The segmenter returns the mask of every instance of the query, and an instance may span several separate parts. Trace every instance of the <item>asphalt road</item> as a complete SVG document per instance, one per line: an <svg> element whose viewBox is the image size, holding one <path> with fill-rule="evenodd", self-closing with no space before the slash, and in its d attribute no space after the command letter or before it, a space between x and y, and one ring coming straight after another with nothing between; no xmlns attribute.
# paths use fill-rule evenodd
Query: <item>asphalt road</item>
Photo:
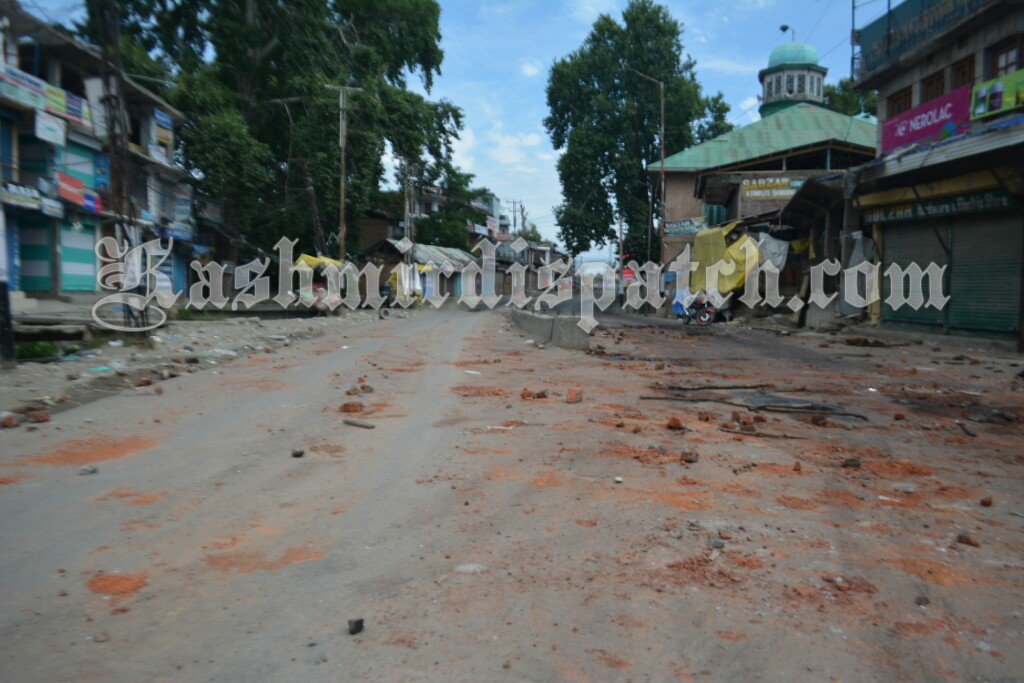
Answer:
<svg viewBox="0 0 1024 683"><path fill-rule="evenodd" d="M1019 680L1022 667L1022 443L1018 358L997 350L932 343L851 349L837 336L802 334L783 337L733 326L600 329L593 340L598 355L534 346L498 311L422 310L387 322L331 320L328 334L122 393L59 413L42 426L0 431L0 679L5 681L506 680L844 680ZM834 405L864 418L747 412L728 388L692 402L641 400L666 386L758 385L791 397ZM373 431L345 425L340 406L358 401ZM364 631L349 635L349 619L364 619Z"/></svg>
<svg viewBox="0 0 1024 683"><path fill-rule="evenodd" d="M458 542L441 533L457 502L449 490L414 485L415 479L433 476L440 456L450 452L458 432L434 426L450 413L455 396L447 389L466 375L445 361L455 360L466 337L483 315L450 311L380 325L367 338L311 340L272 355L259 356L163 384L163 394L129 392L63 413L39 431L2 434L3 462L26 479L0 494L0 575L3 579L0 674L6 680L150 680L181 675L194 680L339 679L355 672L387 671L360 658L358 638L347 635L348 618L365 618L367 630L380 629L377 605L425 574L423 555L431 558L436 576L452 569L452 562L437 561L440 550ZM366 430L344 425L337 410L345 391L363 375L376 391L358 396L379 428ZM378 373L371 363L387 361L388 367L418 371ZM76 472L85 463L95 463L100 472L85 477ZM290 457L294 448L305 449L304 458Z"/></svg>

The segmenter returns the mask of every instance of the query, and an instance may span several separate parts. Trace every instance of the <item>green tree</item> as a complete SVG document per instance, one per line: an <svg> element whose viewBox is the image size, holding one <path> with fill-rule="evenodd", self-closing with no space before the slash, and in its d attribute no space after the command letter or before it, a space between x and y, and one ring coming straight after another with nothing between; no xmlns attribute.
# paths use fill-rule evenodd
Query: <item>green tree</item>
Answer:
<svg viewBox="0 0 1024 683"><path fill-rule="evenodd" d="M836 112L852 116L862 113L867 113L873 115L877 115L877 92L853 89L851 79L842 77L837 84L825 84L823 91L826 107Z"/></svg>
<svg viewBox="0 0 1024 683"><path fill-rule="evenodd" d="M575 255L615 238L614 220L620 216L627 226L626 251L645 255L652 197L655 216L660 211L656 176L647 173L646 166L659 158L660 108L658 86L639 75L638 71L665 83L665 144L669 154L731 129L725 118L729 108L720 95L705 97L696 78L694 60L683 56L682 29L665 8L649 0L631 0L623 13L621 24L607 14L599 16L581 47L552 66L547 87L549 114L544 123L555 149L564 150L557 164L564 201L554 209L562 242ZM657 244L654 240L652 257L657 258Z"/></svg>
<svg viewBox="0 0 1024 683"><path fill-rule="evenodd" d="M539 242L543 241L543 238L535 223L530 223L526 228L521 231L521 235L526 241Z"/></svg>
<svg viewBox="0 0 1024 683"><path fill-rule="evenodd" d="M440 177L437 183L444 201L439 211L430 214L425 218L418 219L416 223L416 240L425 244L469 250L468 223L481 224L486 220L485 213L473 207L473 200L490 193L484 188L471 188L473 175L461 171L447 163L440 172Z"/></svg>
<svg viewBox="0 0 1024 683"><path fill-rule="evenodd" d="M205 197L224 200L229 229L253 243L268 248L282 235L300 239L300 249L314 248L308 185L312 185L323 230L333 238L338 220L338 96L326 86L342 84L363 89L349 97L346 166L346 211L349 252L359 242L354 222L370 205L384 177L383 155L387 146L411 168L417 184L436 181L451 161L451 145L462 126L462 112L450 101L432 101L408 89L407 80L417 77L428 93L443 61L439 26L440 6L433 0L120 0L122 36L133 46L131 54L125 49L125 64L142 75L162 74L175 83L161 92L189 118L180 135L182 157ZM87 38L96 36L95 3L90 0L88 17L77 29Z"/></svg>

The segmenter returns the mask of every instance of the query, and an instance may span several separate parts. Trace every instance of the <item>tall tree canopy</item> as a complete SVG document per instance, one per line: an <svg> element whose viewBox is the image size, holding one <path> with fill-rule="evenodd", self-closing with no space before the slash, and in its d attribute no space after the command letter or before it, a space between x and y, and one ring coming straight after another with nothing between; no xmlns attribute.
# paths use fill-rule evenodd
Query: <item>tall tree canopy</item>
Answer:
<svg viewBox="0 0 1024 683"><path fill-rule="evenodd" d="M407 78L417 77L428 93L442 63L438 2L434 0L120 0L121 22L126 70L152 80L145 81L189 117L179 134L181 159L195 176L200 194L225 202L225 216L232 231L265 248L284 235L300 239L300 248L313 248L309 183L313 187L323 231L332 236L338 221L338 94L329 84L362 88L349 96L346 195L349 248L358 243L354 220L366 210L379 192L386 146L406 164L415 185L434 183L451 164L452 145L462 127L462 111L449 101L432 101L407 89ZM85 39L96 39L96 13L90 1L88 17L77 29Z"/></svg>
<svg viewBox="0 0 1024 683"><path fill-rule="evenodd" d="M547 100L550 112L544 123L555 148L564 151L557 165L562 187L563 203L554 209L562 241L571 253L580 253L615 238L614 221L621 216L627 227L625 253L645 256L652 196L654 215L659 215L658 179L644 168L659 157L660 106L658 85L640 76L637 71L665 83L665 149L668 155L731 129L725 118L729 108L720 94L706 98L696 78L694 60L683 56L682 28L665 7L648 0L631 0L623 13L621 24L605 13L597 19L582 46L552 66L547 87ZM657 258L658 240L653 239L652 256Z"/></svg>
<svg viewBox="0 0 1024 683"><path fill-rule="evenodd" d="M837 84L825 84L823 91L826 107L840 113L853 116L863 112L873 115L877 115L877 92L873 91L857 90L853 88L851 79L842 77Z"/></svg>

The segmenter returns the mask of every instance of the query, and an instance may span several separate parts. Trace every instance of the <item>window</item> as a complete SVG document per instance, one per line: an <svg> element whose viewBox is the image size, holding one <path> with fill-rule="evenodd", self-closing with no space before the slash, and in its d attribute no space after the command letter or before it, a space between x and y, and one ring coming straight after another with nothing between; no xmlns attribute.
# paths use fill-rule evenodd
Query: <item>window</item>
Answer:
<svg viewBox="0 0 1024 683"><path fill-rule="evenodd" d="M887 101L887 117L891 117L903 113L911 108L911 88L908 87L890 96Z"/></svg>
<svg viewBox="0 0 1024 683"><path fill-rule="evenodd" d="M993 78L999 77L1019 69L1021 48L1019 39L1015 39L996 47L991 50L991 74Z"/></svg>
<svg viewBox="0 0 1024 683"><path fill-rule="evenodd" d="M974 83L975 71L975 57L972 55L952 65L951 73L951 88L955 89Z"/></svg>
<svg viewBox="0 0 1024 683"><path fill-rule="evenodd" d="M805 91L805 85L806 75L800 74L797 78L797 92L802 95Z"/></svg>
<svg viewBox="0 0 1024 683"><path fill-rule="evenodd" d="M775 91L777 96L781 96L782 92L782 79L781 75L777 75L774 80L775 80Z"/></svg>
<svg viewBox="0 0 1024 683"><path fill-rule="evenodd" d="M924 79L921 83L921 103L927 102L939 97L945 93L945 77L944 72L940 71Z"/></svg>
<svg viewBox="0 0 1024 683"><path fill-rule="evenodd" d="M793 94L794 90L794 75L789 73L786 77L786 94Z"/></svg>
<svg viewBox="0 0 1024 683"><path fill-rule="evenodd" d="M766 86L766 97L770 99L773 95L773 79L767 79Z"/></svg>

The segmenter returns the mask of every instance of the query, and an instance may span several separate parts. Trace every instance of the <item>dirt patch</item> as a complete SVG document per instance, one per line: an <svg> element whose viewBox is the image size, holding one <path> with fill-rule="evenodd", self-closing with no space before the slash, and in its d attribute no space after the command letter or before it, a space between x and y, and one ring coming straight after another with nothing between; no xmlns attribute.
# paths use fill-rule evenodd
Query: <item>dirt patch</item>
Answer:
<svg viewBox="0 0 1024 683"><path fill-rule="evenodd" d="M129 489L122 488L112 490L105 494L96 498L97 501L120 500L127 506L139 506L152 504L162 499L166 496L166 492L157 492L145 494Z"/></svg>
<svg viewBox="0 0 1024 683"><path fill-rule="evenodd" d="M558 477L558 473L554 471L548 471L542 473L535 477L531 483L532 486L536 488L549 488L559 486L564 482Z"/></svg>
<svg viewBox="0 0 1024 683"><path fill-rule="evenodd" d="M862 470L880 477L927 476L933 474L935 470L930 467L918 465L904 460L875 460L873 461L863 461L861 465Z"/></svg>
<svg viewBox="0 0 1024 683"><path fill-rule="evenodd" d="M809 511L814 511L818 509L817 505L813 501L795 496L781 496L775 499L777 503L783 506L791 509Z"/></svg>
<svg viewBox="0 0 1024 683"><path fill-rule="evenodd" d="M92 592L105 595L118 596L128 595L137 592L147 585L148 581L144 574L121 574L117 575L100 573L92 577L86 584Z"/></svg>
<svg viewBox="0 0 1024 683"><path fill-rule="evenodd" d="M943 586L951 586L970 582L969 577L962 572L936 561L917 558L899 558L895 559L884 560L884 563L895 567L903 571L914 575L930 583Z"/></svg>
<svg viewBox="0 0 1024 683"><path fill-rule="evenodd" d="M19 482L24 479L24 475L16 475L12 476L0 477L0 485L10 485L15 484Z"/></svg>
<svg viewBox="0 0 1024 683"><path fill-rule="evenodd" d="M316 551L305 545L287 548L278 559L268 559L264 551L252 551L240 550L216 555L212 554L203 556L203 561L209 566L220 571L242 574L246 574L258 571L269 571L281 569L289 565L322 559L326 554L321 551Z"/></svg>
<svg viewBox="0 0 1024 683"><path fill-rule="evenodd" d="M452 391L461 397L506 397L510 396L510 392L499 387L489 386L477 386L461 385L452 387Z"/></svg>
<svg viewBox="0 0 1024 683"><path fill-rule="evenodd" d="M64 465L79 466L114 459L128 457L140 452L152 449L158 445L158 440L148 437L132 437L121 439L101 436L67 440L46 453L25 457L15 464L60 466Z"/></svg>

